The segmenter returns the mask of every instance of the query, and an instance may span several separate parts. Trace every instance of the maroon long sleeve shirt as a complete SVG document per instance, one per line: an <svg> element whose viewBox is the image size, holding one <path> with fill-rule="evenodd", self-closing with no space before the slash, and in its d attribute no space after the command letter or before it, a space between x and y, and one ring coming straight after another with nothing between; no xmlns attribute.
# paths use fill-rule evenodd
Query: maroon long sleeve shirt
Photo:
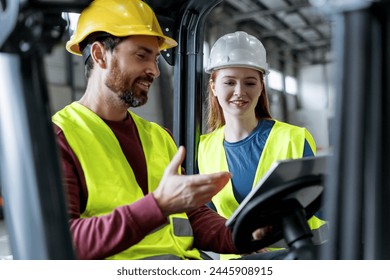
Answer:
<svg viewBox="0 0 390 280"><path fill-rule="evenodd" d="M80 218L85 209L88 198L88 192L83 171L79 162L69 145L62 131L58 126L54 125L58 141L63 172L64 183L66 187L68 203L68 209L70 220L70 229L72 234L76 254L79 259L103 259L120 252L137 243L153 230L166 223L166 220L152 195L148 194L146 161L136 127L129 114L128 118L123 121L105 121L114 132L129 163L134 171L137 181L145 196L134 203L116 208L111 214L105 216L86 218ZM231 231L225 226L225 219L207 207L203 206L194 211L187 213L194 232L194 247L202 250L220 253L237 253L232 241Z"/></svg>

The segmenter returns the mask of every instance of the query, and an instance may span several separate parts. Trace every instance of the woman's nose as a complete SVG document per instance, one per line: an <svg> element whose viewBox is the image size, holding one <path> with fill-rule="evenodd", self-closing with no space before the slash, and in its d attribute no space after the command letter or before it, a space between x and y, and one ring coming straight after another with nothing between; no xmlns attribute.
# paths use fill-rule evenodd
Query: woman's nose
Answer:
<svg viewBox="0 0 390 280"><path fill-rule="evenodd" d="M237 96L241 96L243 94L242 89L243 91L243 88L240 83L237 83L235 87L233 95Z"/></svg>

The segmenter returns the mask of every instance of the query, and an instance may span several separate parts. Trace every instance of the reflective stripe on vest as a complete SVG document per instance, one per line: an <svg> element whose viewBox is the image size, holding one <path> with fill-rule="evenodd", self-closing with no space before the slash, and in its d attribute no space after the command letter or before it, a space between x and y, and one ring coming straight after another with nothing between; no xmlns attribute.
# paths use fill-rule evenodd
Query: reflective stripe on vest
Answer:
<svg viewBox="0 0 390 280"><path fill-rule="evenodd" d="M161 255L144 258L141 260L181 260L183 259L175 255L165 254L166 255ZM212 260L212 258L204 252L200 251L201 259L206 260Z"/></svg>
<svg viewBox="0 0 390 280"><path fill-rule="evenodd" d="M85 178L88 191L88 198L86 209L82 215L84 218L103 215L110 213L117 207L130 204L144 197L143 193L137 182L133 171L121 149L119 142L112 131L103 120L90 110L75 101L53 116L52 121L61 128L70 146L80 162ZM193 242L192 229L186 214L182 213L169 216L168 223L149 234L138 243L118 254L110 257L110 259L141 259L161 255L162 251L186 259L200 259L200 252L192 248ZM148 122L130 112L132 118L135 122L144 151L147 167L149 192L154 191L163 175L164 170L177 151L177 147L168 132L157 124Z"/></svg>
<svg viewBox="0 0 390 280"><path fill-rule="evenodd" d="M301 158L303 154L305 139L307 140L314 153L316 152L316 146L313 138L309 131L303 128L277 121L276 121L270 132L260 159L257 168L252 187L253 188L261 178L269 169L275 161L288 159ZM224 126L212 132L201 136L198 151L198 165L200 173L209 173L221 171L229 171L223 144L224 138ZM239 205L234 196L232 184L230 180L227 185L213 198L213 202L216 208L218 213L228 219ZM326 223L316 217L309 219L309 225L312 230L320 228Z"/></svg>
<svg viewBox="0 0 390 280"><path fill-rule="evenodd" d="M161 255L153 256L140 259L142 260L181 260L183 259L175 255L166 254L165 255Z"/></svg>

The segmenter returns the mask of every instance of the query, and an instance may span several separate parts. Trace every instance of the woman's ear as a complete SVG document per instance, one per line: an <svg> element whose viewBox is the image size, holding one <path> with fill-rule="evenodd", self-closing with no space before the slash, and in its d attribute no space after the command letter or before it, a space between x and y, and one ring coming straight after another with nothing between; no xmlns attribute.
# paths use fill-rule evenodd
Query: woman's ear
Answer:
<svg viewBox="0 0 390 280"><path fill-rule="evenodd" d="M97 41L95 41L91 46L91 51L90 49L92 59L93 59L96 64L99 65L100 68L106 68L106 50L101 42Z"/></svg>
<svg viewBox="0 0 390 280"><path fill-rule="evenodd" d="M213 80L211 78L209 81L209 86L214 96L216 96L215 88L215 84Z"/></svg>

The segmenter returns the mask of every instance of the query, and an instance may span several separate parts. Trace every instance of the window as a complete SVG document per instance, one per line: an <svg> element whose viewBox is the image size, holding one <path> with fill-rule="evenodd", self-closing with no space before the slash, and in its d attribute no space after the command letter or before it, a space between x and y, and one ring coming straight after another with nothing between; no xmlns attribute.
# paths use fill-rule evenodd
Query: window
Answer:
<svg viewBox="0 0 390 280"><path fill-rule="evenodd" d="M66 20L68 21L69 27L69 32L71 36L72 34L76 28L80 14L78 13L62 13L62 17Z"/></svg>
<svg viewBox="0 0 390 280"><path fill-rule="evenodd" d="M283 78L282 73L275 70L270 69L270 72L268 76L267 77L267 83L270 88L279 91L283 91Z"/></svg>
<svg viewBox="0 0 390 280"><path fill-rule="evenodd" d="M297 87L297 82L296 78L290 76L286 76L285 79L286 93L287 93L291 94L296 95L298 90Z"/></svg>

